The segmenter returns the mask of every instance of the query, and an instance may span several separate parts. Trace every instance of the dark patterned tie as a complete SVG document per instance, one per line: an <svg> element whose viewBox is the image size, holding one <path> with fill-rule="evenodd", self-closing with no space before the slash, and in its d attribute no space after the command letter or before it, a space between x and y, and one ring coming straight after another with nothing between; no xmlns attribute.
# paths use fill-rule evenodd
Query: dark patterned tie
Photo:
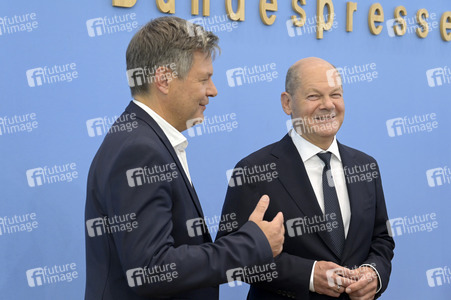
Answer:
<svg viewBox="0 0 451 300"><path fill-rule="evenodd" d="M330 164L331 152L324 153L318 153L317 155L325 164L322 175L322 184L323 188L324 200L325 214L330 217L332 213L336 213L336 220L338 223L338 227L333 229L329 233L334 247L340 258L341 257L345 240L343 220L336 191L333 180Z"/></svg>

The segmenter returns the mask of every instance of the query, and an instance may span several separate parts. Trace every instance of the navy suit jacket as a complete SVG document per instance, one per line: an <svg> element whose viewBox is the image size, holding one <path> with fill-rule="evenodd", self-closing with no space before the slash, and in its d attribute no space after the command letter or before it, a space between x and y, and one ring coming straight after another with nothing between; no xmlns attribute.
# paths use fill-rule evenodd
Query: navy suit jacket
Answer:
<svg viewBox="0 0 451 300"><path fill-rule="evenodd" d="M169 141L157 123L141 108L131 102L105 138L93 161L89 172L85 213L86 229L86 285L85 298L89 300L110 299L218 299L219 291L218 285L227 281L226 271L240 266L272 262L272 251L264 234L254 222L248 222L238 231L224 239L213 243L207 229L196 227L203 215L196 193L186 176L175 152Z"/></svg>
<svg viewBox="0 0 451 300"><path fill-rule="evenodd" d="M357 178L354 174L345 175L351 210L351 221L342 256L338 257L334 251L328 233L324 230L296 232L289 220L307 217L309 221L316 216L323 216L309 179L303 162L290 136L287 134L282 140L261 149L240 161L236 167L251 170L255 166L260 166L260 171L268 169L272 175L258 177L254 174L231 179L223 208L222 214L236 213L239 225L245 224L245 217L251 210L259 196L266 194L270 196L270 205L264 219L271 220L279 211L283 211L286 232L283 252L276 259L278 277L270 282L262 282L251 285L248 299L285 299L289 298L318 300L323 299L336 299L308 291L312 267L315 260L331 261L343 266L354 268L364 264L372 264L379 272L382 282L382 289L377 296L381 294L387 287L391 270L391 260L393 256L394 242L388 233L386 223L388 219L379 170L376 161L366 154L338 143L343 167L364 166L372 165L375 169L367 181L361 175ZM228 232L219 232L217 239L224 235ZM347 294L342 294L341 299L348 299ZM272 163L275 170L269 168Z"/></svg>

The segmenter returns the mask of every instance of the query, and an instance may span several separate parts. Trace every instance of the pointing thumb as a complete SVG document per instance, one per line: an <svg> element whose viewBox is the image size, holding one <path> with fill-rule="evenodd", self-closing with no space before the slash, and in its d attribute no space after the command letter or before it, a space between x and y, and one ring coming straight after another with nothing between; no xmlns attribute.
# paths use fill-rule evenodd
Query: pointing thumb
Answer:
<svg viewBox="0 0 451 300"><path fill-rule="evenodd" d="M254 222L258 222L263 220L263 217L269 205L269 198L267 195L263 195L260 199L254 210L251 215L250 214L249 220Z"/></svg>

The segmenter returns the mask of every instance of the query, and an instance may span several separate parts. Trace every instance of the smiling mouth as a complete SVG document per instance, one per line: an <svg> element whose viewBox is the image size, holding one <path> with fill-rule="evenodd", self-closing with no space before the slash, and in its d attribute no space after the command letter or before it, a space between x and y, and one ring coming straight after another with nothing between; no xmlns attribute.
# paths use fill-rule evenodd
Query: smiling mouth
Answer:
<svg viewBox="0 0 451 300"><path fill-rule="evenodd" d="M328 114L330 115L326 115L318 116L314 117L314 120L319 121L327 121L334 120L336 116L335 114Z"/></svg>

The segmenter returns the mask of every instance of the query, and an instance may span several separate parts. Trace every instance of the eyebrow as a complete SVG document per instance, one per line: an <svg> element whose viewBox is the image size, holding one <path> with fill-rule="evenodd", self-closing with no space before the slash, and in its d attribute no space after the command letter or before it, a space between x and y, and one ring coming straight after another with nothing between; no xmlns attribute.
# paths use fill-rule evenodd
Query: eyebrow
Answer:
<svg viewBox="0 0 451 300"><path fill-rule="evenodd" d="M315 88L308 88L310 89L306 90L306 94L313 92L315 92L320 94L324 93ZM343 90L341 86L336 88L335 88L330 92L334 92L338 91L342 92Z"/></svg>
<svg viewBox="0 0 451 300"><path fill-rule="evenodd" d="M213 76L213 72L200 72L199 74L201 77L208 76L208 78L212 77Z"/></svg>

